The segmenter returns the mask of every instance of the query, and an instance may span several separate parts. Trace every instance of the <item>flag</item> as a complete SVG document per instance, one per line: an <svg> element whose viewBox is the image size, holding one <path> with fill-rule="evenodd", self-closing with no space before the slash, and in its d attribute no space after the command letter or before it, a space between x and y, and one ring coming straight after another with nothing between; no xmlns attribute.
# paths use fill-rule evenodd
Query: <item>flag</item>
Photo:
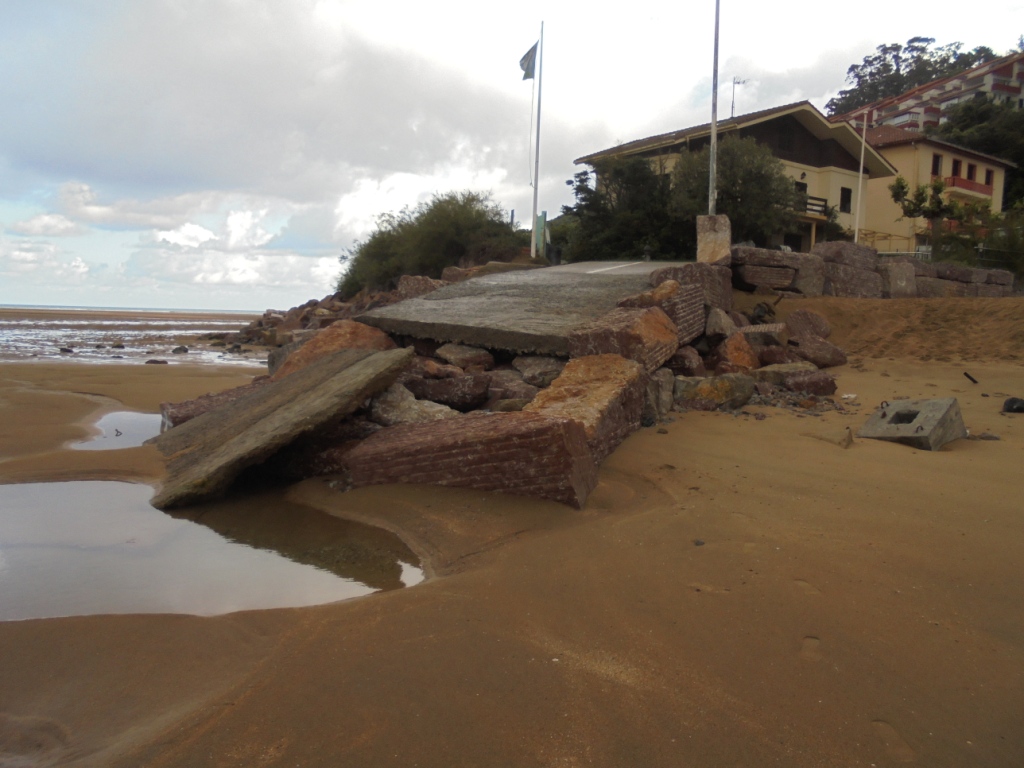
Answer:
<svg viewBox="0 0 1024 768"><path fill-rule="evenodd" d="M529 50L521 59L519 63L524 73L522 80L530 79L534 79L535 75L535 68L538 46L539 42L534 44Z"/></svg>

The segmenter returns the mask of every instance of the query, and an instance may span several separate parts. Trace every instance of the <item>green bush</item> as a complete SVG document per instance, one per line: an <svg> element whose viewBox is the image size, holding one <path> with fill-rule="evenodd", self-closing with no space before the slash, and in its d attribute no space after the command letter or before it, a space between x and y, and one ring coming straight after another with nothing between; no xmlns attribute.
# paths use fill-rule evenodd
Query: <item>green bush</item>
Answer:
<svg viewBox="0 0 1024 768"><path fill-rule="evenodd" d="M517 255L521 247L529 244L529 233L514 229L504 211L486 195L468 191L436 195L431 201L397 213L385 213L378 218L376 229L367 240L358 243L340 260L349 267L338 279L337 289L346 300L364 289L383 290L392 289L401 275L424 275L437 279L446 266L479 264L494 260L509 261Z"/></svg>

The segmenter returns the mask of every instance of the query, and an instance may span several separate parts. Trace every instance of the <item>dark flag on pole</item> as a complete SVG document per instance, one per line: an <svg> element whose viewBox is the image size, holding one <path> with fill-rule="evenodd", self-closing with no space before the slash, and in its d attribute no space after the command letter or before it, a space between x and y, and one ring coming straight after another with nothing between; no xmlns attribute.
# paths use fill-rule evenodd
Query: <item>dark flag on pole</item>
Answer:
<svg viewBox="0 0 1024 768"><path fill-rule="evenodd" d="M538 48L539 43L535 43L521 59L519 63L524 73L522 80L530 79L534 79L535 75L535 67Z"/></svg>

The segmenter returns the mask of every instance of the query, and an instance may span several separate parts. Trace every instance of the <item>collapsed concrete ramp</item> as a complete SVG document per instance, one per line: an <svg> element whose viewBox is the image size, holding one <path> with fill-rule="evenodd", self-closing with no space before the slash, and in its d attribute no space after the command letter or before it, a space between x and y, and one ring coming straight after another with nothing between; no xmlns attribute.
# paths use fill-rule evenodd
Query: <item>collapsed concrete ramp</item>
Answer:
<svg viewBox="0 0 1024 768"><path fill-rule="evenodd" d="M350 349L333 354L262 388L169 430L152 441L169 460L164 485L151 502L157 508L166 509L198 502L222 494L243 469L265 460L300 436L352 413L368 398L390 386L413 357L412 349L398 349L382 352Z"/></svg>
<svg viewBox="0 0 1024 768"><path fill-rule="evenodd" d="M568 335L574 330L616 308L621 299L651 289L650 276L655 270L680 265L672 262L585 262L556 267L483 276L446 286L426 295L367 312L355 319L393 334L534 354L569 355Z"/></svg>

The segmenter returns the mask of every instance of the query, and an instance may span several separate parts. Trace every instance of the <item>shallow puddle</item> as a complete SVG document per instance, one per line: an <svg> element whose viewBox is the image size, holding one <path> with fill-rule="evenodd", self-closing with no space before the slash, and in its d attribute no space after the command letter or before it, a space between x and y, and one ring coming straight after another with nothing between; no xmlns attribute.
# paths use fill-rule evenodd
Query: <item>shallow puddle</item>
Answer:
<svg viewBox="0 0 1024 768"><path fill-rule="evenodd" d="M127 411L118 411L105 414L94 425L101 433L83 441L72 444L71 448L77 450L110 450L137 447L161 432L162 415Z"/></svg>
<svg viewBox="0 0 1024 768"><path fill-rule="evenodd" d="M423 577L413 553L396 537L379 529L348 522L285 500L282 491L266 491L253 496L188 508L188 519L172 517L149 506L151 487L117 482L72 482L0 485L0 620L119 613L173 613L215 615L241 610L318 605L418 583Z"/></svg>

